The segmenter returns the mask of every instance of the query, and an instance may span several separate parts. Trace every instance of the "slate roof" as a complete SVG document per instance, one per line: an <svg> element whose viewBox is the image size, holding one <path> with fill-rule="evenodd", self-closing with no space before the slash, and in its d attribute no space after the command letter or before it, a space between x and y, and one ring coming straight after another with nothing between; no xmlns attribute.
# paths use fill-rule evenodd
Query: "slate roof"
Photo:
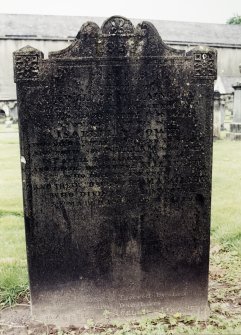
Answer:
<svg viewBox="0 0 241 335"><path fill-rule="evenodd" d="M33 15L0 14L0 38L4 38L55 39L67 39L74 38L82 24L87 21L94 21L100 26L106 18L98 17L74 16ZM203 44L215 46L224 46L241 48L241 25L216 24L173 21L165 21L149 20L155 25L163 40L169 43L178 44ZM135 25L143 20L133 19L131 20Z"/></svg>

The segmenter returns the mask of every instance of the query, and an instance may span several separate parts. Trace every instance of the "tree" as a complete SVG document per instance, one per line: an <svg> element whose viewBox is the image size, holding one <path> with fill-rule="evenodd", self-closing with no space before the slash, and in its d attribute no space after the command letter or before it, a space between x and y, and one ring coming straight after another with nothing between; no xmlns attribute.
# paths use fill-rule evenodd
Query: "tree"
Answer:
<svg viewBox="0 0 241 335"><path fill-rule="evenodd" d="M241 24L241 15L238 15L238 14L234 16L227 20L227 23L230 24Z"/></svg>

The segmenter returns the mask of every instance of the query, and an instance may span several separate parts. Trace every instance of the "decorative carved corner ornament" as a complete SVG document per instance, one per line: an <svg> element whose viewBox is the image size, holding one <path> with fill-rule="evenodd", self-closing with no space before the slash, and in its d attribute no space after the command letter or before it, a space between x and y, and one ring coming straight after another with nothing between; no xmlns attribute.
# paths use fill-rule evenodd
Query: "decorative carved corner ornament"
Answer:
<svg viewBox="0 0 241 335"><path fill-rule="evenodd" d="M195 50L193 54L194 56L194 76L200 78L206 78L215 79L217 75L216 63L217 63L216 59L217 57L216 52L211 49L201 50Z"/></svg>
<svg viewBox="0 0 241 335"><path fill-rule="evenodd" d="M40 51L36 49L29 46L27 46L19 50L14 53L14 76L15 82L21 81L24 80L38 80L39 76L39 66L40 62L43 57L43 53Z"/></svg>

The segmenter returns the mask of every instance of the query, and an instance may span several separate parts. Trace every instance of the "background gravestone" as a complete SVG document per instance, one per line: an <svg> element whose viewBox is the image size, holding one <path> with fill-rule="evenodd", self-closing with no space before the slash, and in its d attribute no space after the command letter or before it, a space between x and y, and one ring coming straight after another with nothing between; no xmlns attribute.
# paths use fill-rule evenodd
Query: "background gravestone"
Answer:
<svg viewBox="0 0 241 335"><path fill-rule="evenodd" d="M213 138L216 139L221 139L221 133L222 117L223 109L221 103L221 95L219 91L214 91L214 101L213 120Z"/></svg>
<svg viewBox="0 0 241 335"><path fill-rule="evenodd" d="M231 86L234 88L234 96L233 115L233 119L231 124L230 125L230 132L226 135L232 140L241 140L241 83L240 81L235 84ZM240 66L240 73L241 71L241 64Z"/></svg>
<svg viewBox="0 0 241 335"><path fill-rule="evenodd" d="M39 320L60 324L82 324L91 318L97 321L103 321L107 310L111 318L126 318L156 311L179 311L206 317L208 312L207 300L210 218L211 162L213 98L213 84L216 74L216 52L208 48L195 48L189 54L166 47L152 24L144 22L134 28L131 22L121 17L112 17L103 23L101 30L95 23L88 22L83 25L75 40L67 49L51 53L45 61L41 52L28 46L14 53L15 78L18 98L27 248L33 315Z"/></svg>

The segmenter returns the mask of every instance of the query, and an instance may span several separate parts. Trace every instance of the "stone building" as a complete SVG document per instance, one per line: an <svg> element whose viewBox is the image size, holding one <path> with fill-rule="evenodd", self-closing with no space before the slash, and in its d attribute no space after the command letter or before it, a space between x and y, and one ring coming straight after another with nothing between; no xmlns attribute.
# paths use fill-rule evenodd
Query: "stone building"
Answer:
<svg viewBox="0 0 241 335"><path fill-rule="evenodd" d="M56 51L65 48L75 38L75 34L83 23L87 21L93 21L101 25L105 18L95 17L61 16L23 15L7 14L0 14L0 115L7 115L17 119L16 102L16 94L15 85L13 81L13 74L12 53L24 46L29 45L40 50L44 51L46 58L49 51ZM154 20L152 21L167 45L172 46L177 49L184 49L188 51L196 45L206 45L218 49L218 76L224 78L229 77L229 81L232 85L232 77L234 78L233 83L240 76L239 69L239 65L241 62L241 25L212 24L206 23L179 22L171 21L158 21ZM135 19L131 21L136 25L140 20Z"/></svg>

